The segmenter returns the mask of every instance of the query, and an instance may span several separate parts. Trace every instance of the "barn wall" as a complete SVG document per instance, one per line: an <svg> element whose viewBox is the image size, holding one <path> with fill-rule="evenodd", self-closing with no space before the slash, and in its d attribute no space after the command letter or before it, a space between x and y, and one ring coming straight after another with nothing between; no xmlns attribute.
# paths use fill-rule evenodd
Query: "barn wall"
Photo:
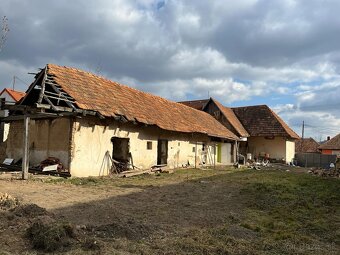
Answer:
<svg viewBox="0 0 340 255"><path fill-rule="evenodd" d="M253 157L258 157L261 153L262 155L267 154L269 154L269 157L273 159L279 160L283 159L286 160L286 142L285 138L281 137L274 137L274 139L267 139L263 137L249 137L248 140L248 151L250 154L251 152Z"/></svg>
<svg viewBox="0 0 340 255"><path fill-rule="evenodd" d="M70 132L70 127L71 121L67 118L59 118L57 119L49 119L31 120L29 128L29 137L30 159L30 166L38 165L40 162L48 157L55 157L59 158L65 167L69 168L69 154ZM23 121L13 121L10 125L7 141L6 156L12 158L16 161L22 158L23 154L23 134L24 130L23 125Z"/></svg>
<svg viewBox="0 0 340 255"><path fill-rule="evenodd" d="M206 163L212 163L214 156L212 147L205 146L205 151L209 151L209 156L203 151L203 143L209 144L210 140L207 135L195 135L166 131L153 127L125 123L125 124L114 122L104 124L89 118L78 119L74 123L72 131L71 160L71 165L70 167L72 176L99 176L108 175L110 170L110 164L108 155L112 155L113 146L111 142L111 137L129 138L130 150L133 159L134 165L141 169L147 169L157 164L157 151L158 139L164 139L168 140L168 154L167 163L170 168L174 168L189 164L194 167L195 161L195 154L197 166L204 161ZM152 142L152 148L147 150L147 142Z"/></svg>

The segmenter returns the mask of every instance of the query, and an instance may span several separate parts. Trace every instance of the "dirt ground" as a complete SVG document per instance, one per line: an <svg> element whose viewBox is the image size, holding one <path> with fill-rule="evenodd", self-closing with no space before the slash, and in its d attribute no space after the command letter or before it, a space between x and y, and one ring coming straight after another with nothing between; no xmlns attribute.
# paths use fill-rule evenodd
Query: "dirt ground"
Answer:
<svg viewBox="0 0 340 255"><path fill-rule="evenodd" d="M316 247L311 253L303 249L303 245L294 241L294 245L289 243L285 253L271 253L266 247L274 244L261 246L268 232L258 230L252 226L252 221L249 221L249 202L254 199L245 194L244 190L256 180L256 184L263 183L262 179L253 178L256 171L228 170L183 170L177 171L173 174L164 174L157 176L142 176L121 179L115 178L89 178L64 180L59 178L33 177L27 181L20 180L18 176L13 176L6 174L0 175L0 193L6 193L19 199L22 204L33 204L46 209L57 221L69 222L78 231L77 244L73 248L63 249L56 252L71 254L236 254L319 254ZM14 211L3 215L3 218L11 218L10 222L0 227L0 254L23 254L35 254L42 251L33 249L32 244L25 237L25 231L35 220L35 215L26 218L18 217ZM339 245L319 239L316 243L320 247L329 249L331 254L336 254ZM89 241L96 243L89 249L85 249L83 244ZM23 222L21 229L16 225L19 220ZM280 171L283 176L291 174ZM281 248L273 246L274 251ZM306 173L295 173L300 176Z"/></svg>

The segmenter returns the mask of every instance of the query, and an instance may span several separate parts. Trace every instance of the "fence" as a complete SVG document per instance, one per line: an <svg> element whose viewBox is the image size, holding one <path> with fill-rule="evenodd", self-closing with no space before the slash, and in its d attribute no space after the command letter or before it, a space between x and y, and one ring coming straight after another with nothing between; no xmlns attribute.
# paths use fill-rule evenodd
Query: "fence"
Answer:
<svg viewBox="0 0 340 255"><path fill-rule="evenodd" d="M296 153L295 156L296 162L297 160L297 165L303 167L314 167L329 168L331 163L335 163L337 159L337 155L327 155L316 153Z"/></svg>

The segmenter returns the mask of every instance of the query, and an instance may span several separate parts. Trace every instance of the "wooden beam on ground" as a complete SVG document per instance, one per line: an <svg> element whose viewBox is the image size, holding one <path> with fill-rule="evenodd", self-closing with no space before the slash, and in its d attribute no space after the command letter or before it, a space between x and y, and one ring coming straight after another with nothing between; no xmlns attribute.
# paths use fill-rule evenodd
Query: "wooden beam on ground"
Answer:
<svg viewBox="0 0 340 255"><path fill-rule="evenodd" d="M23 142L23 150L22 169L22 178L23 180L27 180L28 178L29 160L29 131L30 117L26 115L25 117L24 115L24 123Z"/></svg>

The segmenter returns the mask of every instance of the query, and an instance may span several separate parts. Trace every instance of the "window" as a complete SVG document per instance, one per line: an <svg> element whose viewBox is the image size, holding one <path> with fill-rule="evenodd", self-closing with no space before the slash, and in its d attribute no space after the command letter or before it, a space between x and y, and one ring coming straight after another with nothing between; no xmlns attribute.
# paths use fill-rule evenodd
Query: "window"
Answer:
<svg viewBox="0 0 340 255"><path fill-rule="evenodd" d="M152 143L153 142L149 141L147 143L147 150L152 150Z"/></svg>
<svg viewBox="0 0 340 255"><path fill-rule="evenodd" d="M180 142L178 142L178 146L180 146Z"/></svg>
<svg viewBox="0 0 340 255"><path fill-rule="evenodd" d="M195 147L193 147L192 150L192 152L195 152Z"/></svg>

